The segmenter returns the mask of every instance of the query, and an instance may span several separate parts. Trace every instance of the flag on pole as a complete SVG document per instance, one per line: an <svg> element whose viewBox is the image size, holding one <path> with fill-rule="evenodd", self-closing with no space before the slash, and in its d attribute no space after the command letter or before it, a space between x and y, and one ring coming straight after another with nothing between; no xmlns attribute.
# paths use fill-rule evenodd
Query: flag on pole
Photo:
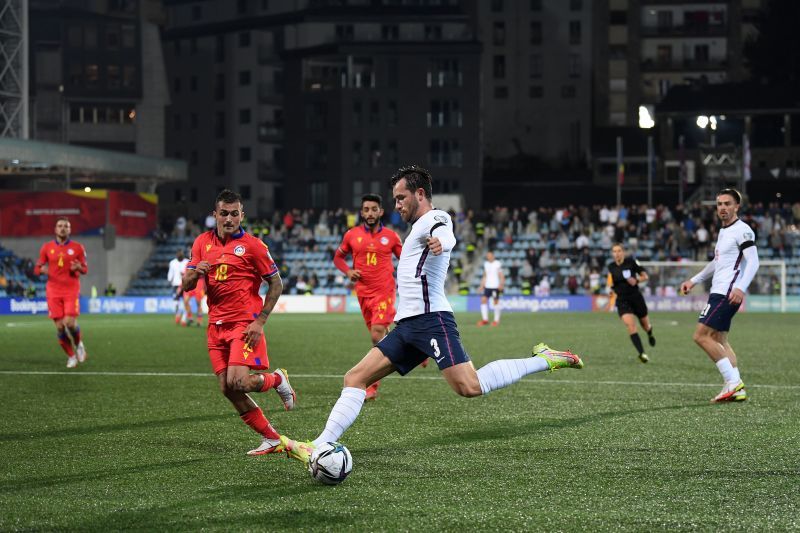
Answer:
<svg viewBox="0 0 800 533"><path fill-rule="evenodd" d="M620 164L618 167L618 181L619 185L624 185L625 168L625 164Z"/></svg>
<svg viewBox="0 0 800 533"><path fill-rule="evenodd" d="M746 182L752 180L751 169L751 153L749 139L747 135L744 135L743 140L743 173L744 181Z"/></svg>

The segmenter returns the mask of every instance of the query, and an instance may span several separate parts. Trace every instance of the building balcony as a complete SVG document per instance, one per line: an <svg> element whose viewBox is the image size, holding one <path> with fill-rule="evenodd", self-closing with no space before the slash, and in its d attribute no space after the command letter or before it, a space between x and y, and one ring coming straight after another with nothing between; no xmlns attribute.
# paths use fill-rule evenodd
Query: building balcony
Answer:
<svg viewBox="0 0 800 533"><path fill-rule="evenodd" d="M258 138L259 142L272 143L284 141L284 131L283 126L274 122L265 122L267 121L259 123L258 128Z"/></svg>
<svg viewBox="0 0 800 533"><path fill-rule="evenodd" d="M704 71L727 70L728 64L727 59L683 59L661 60L646 58L641 62L641 70L644 72L668 72L691 71Z"/></svg>
<svg viewBox="0 0 800 533"><path fill-rule="evenodd" d="M690 38L705 37L712 38L727 37L728 29L726 25L701 25L693 24L691 25L657 26L641 26L641 34L643 38L667 38L671 37L678 38Z"/></svg>

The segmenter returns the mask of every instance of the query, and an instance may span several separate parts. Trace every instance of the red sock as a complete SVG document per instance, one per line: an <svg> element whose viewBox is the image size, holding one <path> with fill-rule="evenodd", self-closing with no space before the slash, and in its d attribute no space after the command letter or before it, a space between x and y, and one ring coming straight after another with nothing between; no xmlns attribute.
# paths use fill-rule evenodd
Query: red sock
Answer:
<svg viewBox="0 0 800 533"><path fill-rule="evenodd" d="M279 439L280 435L276 432L264 415L259 406L239 416L243 421L256 432L269 439Z"/></svg>
<svg viewBox="0 0 800 533"><path fill-rule="evenodd" d="M263 376L264 382L259 392L264 392L281 384L282 380L281 376L277 374L273 373L262 373L261 375Z"/></svg>
<svg viewBox="0 0 800 533"><path fill-rule="evenodd" d="M75 355L73 350L72 343L66 333L66 332L58 334L58 341L60 345L69 358Z"/></svg>

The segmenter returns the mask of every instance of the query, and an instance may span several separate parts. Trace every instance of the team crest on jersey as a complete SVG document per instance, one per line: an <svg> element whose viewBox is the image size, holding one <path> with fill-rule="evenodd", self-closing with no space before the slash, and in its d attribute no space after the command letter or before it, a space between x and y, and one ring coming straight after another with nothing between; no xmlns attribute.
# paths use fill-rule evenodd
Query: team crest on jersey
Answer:
<svg viewBox="0 0 800 533"><path fill-rule="evenodd" d="M381 236L380 242L382 245L386 245L389 243L389 239L387 237L383 236L382 238Z"/></svg>
<svg viewBox="0 0 800 533"><path fill-rule="evenodd" d="M441 215L436 215L433 219L444 224L448 223L447 222L447 218L445 216Z"/></svg>
<svg viewBox="0 0 800 533"><path fill-rule="evenodd" d="M205 251L207 252L211 249L212 245L212 244L208 243L210 244L206 244Z"/></svg>
<svg viewBox="0 0 800 533"><path fill-rule="evenodd" d="M68 252L67 250L68 255L74 255L74 250L72 249L68 249Z"/></svg>
<svg viewBox="0 0 800 533"><path fill-rule="evenodd" d="M235 255L240 257L244 255L245 251L245 247L243 245L239 245L234 248L234 253Z"/></svg>
<svg viewBox="0 0 800 533"><path fill-rule="evenodd" d="M362 239L362 237L357 237L357 242L360 243L361 243Z"/></svg>
<svg viewBox="0 0 800 533"><path fill-rule="evenodd" d="M747 231L743 233L743 238L746 240L753 240L754 238L754 234L751 232L747 232Z"/></svg>

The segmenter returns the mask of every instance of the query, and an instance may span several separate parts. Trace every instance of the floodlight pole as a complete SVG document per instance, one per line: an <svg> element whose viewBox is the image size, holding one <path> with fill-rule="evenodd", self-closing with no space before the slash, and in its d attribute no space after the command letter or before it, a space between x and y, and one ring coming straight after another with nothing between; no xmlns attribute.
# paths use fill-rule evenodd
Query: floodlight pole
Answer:
<svg viewBox="0 0 800 533"><path fill-rule="evenodd" d="M616 151L617 167L616 180L616 204L617 206L621 205L621 185L622 187L621 179L623 175L623 142L621 136L617 136L616 141Z"/></svg>

